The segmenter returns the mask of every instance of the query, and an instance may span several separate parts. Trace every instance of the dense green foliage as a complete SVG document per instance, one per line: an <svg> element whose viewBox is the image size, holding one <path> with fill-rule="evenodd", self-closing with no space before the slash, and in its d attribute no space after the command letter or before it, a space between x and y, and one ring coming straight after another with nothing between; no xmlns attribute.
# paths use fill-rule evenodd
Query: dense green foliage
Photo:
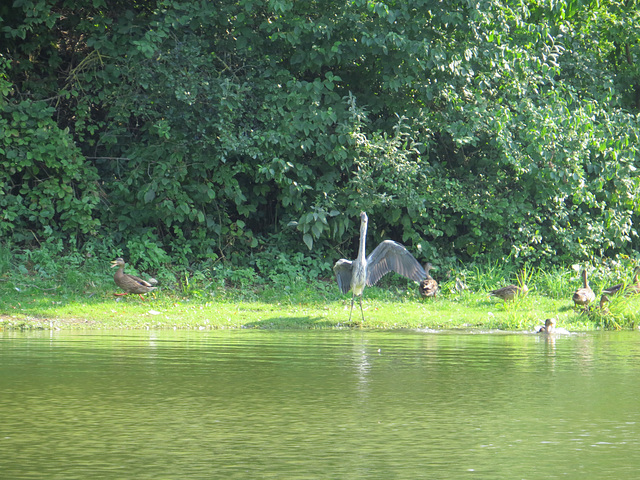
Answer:
<svg viewBox="0 0 640 480"><path fill-rule="evenodd" d="M548 0L524 0L295 1L87 0L18 0L0 5L0 237L19 248L49 244L75 248L86 254L122 254L143 268L169 264L250 267L262 275L295 277L297 268L328 276L332 262L341 255L354 256L358 211L370 212L372 242L388 237L405 242L421 261L445 264L483 257L544 264L634 253L639 192L640 10L635 0L553 2Z"/></svg>

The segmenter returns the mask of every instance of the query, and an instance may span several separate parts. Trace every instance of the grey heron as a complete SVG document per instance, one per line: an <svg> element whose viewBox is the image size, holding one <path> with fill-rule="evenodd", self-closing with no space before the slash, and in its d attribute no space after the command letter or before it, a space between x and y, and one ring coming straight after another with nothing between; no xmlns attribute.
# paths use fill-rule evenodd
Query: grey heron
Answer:
<svg viewBox="0 0 640 480"><path fill-rule="evenodd" d="M368 218L365 212L361 212L360 216L361 220L358 256L354 261L343 259L338 260L333 268L339 288L344 295L352 290L352 295L349 322L351 318L355 297L358 296L363 320L364 323L364 314L362 306L362 297L365 286L371 286L378 282L382 276L392 271L417 282L426 278L426 273L420 264L403 245L391 240L386 240L382 242L373 250L369 256L365 257Z"/></svg>

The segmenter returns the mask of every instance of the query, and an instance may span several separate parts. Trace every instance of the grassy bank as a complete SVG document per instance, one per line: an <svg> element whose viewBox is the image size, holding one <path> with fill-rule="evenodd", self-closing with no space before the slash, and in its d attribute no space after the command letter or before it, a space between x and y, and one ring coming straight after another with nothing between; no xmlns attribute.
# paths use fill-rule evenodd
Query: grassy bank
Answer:
<svg viewBox="0 0 640 480"><path fill-rule="evenodd" d="M416 285L394 276L385 277L386 285L366 289L364 298L365 322L361 326L359 306L354 307L352 323L348 323L350 297L340 295L333 280L292 282L287 285L270 285L266 282L255 285L227 286L203 278L166 286L141 300L138 296L113 297L118 290L107 271L88 282L76 281L72 282L17 273L5 274L0 280L0 329L110 329L133 328L198 329L281 328L298 329L367 327L379 329L406 328L454 329L459 328L529 330L543 323L545 318L556 317L559 325L575 332L603 328L636 328L639 323L640 297L614 297L604 313L595 307L589 312L581 312L572 307L571 294L580 284L577 272L562 269L552 273L539 271L529 272L528 284L531 293L515 302L505 303L488 295L487 291L513 281L502 278L502 271L496 268L476 269L464 272L465 288L456 287L455 277L441 283L441 294L436 299L420 299ZM602 278L591 283L596 294L612 282L613 278Z"/></svg>

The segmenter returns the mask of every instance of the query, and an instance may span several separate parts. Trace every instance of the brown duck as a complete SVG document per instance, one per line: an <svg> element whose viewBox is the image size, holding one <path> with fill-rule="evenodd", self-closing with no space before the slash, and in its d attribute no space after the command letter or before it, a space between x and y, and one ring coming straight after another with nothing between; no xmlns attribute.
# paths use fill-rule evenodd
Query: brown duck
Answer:
<svg viewBox="0 0 640 480"><path fill-rule="evenodd" d="M595 299L595 295L593 291L590 287L588 283L587 272L585 268L582 272L583 283L583 287L579 288L574 294L572 298L574 302L575 306L586 306Z"/></svg>
<svg viewBox="0 0 640 480"><path fill-rule="evenodd" d="M610 298L605 294L603 293L601 296L600 302L599 303L599 307L600 311L604 314L608 314L609 310L606 303L610 302Z"/></svg>
<svg viewBox="0 0 640 480"><path fill-rule="evenodd" d="M549 334L554 332L556 325L556 320L552 318L547 318L544 325L537 328L536 332L539 333L544 333Z"/></svg>
<svg viewBox="0 0 640 480"><path fill-rule="evenodd" d="M138 277L129 274L125 274L124 271L125 262L122 258L118 258L110 263L112 263L111 268L118 267L118 270L114 276L114 281L119 287L125 291L125 293L116 293L113 295L120 296L131 294L138 294L142 300L143 299L142 295L152 291L156 289L152 282L156 280L146 281Z"/></svg>
<svg viewBox="0 0 640 480"><path fill-rule="evenodd" d="M427 263L424 268L426 274L426 278L420 282L419 289L421 296L426 297L435 297L438 290L438 284L436 280L431 277L430 272L431 268L433 267L431 263Z"/></svg>
<svg viewBox="0 0 640 480"><path fill-rule="evenodd" d="M495 296L505 301L509 301L514 300L516 296L525 295L528 293L528 287L524 283L521 287L512 284L501 288L490 291L489 295Z"/></svg>
<svg viewBox="0 0 640 480"><path fill-rule="evenodd" d="M612 286L603 290L603 293L609 295L613 295L618 293L624 289L624 295L631 295L640 293L640 283L639 279L640 273L640 266L635 266L634 271L633 280L631 284L625 286L624 282Z"/></svg>
<svg viewBox="0 0 640 480"><path fill-rule="evenodd" d="M545 325L537 328L535 332L542 334L557 334L570 335L570 332L564 328L556 326L556 318L549 318L545 320Z"/></svg>

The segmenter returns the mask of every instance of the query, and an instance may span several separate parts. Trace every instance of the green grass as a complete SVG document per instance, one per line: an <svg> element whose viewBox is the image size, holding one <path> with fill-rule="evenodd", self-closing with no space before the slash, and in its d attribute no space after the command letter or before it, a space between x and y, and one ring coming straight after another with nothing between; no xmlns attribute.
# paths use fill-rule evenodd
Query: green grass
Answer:
<svg viewBox="0 0 640 480"><path fill-rule="evenodd" d="M282 273L273 281L259 277L252 269L195 271L188 274L173 275L167 270L162 278L162 288L140 300L139 296L113 297L117 291L107 262L93 261L84 263L79 259L55 262L43 257L37 262L21 263L9 255L0 255L0 329L62 328L107 329L138 328L186 328L205 329L242 328L301 329L362 327L380 329L457 329L462 328L483 329L531 330L551 317L556 317L558 326L574 331L636 328L639 324L640 296L612 298L604 312L594 306L587 311L575 310L570 297L580 285L579 268L556 268L550 271L528 268L524 271L529 290L528 296L507 303L489 296L487 291L516 282L517 271L508 263L495 263L439 272L440 294L434 299L419 298L417 285L396 275L385 276L380 287L367 288L364 295L365 323L361 322L360 309L356 302L351 323L349 319L350 295L341 295L333 279L311 279ZM598 296L602 289L620 281L629 282L632 264L615 263L594 268L590 278L591 286ZM129 267L128 272L139 273Z"/></svg>
<svg viewBox="0 0 640 480"><path fill-rule="evenodd" d="M25 329L36 328L90 328L94 329L149 328L185 328L208 329L240 328L305 329L362 326L375 329L404 328L454 329L459 328L529 330L543 323L545 318L556 317L559 325L571 330L587 330L599 328L629 328L638 325L637 313L640 299L622 297L613 299L609 306L610 313L606 314L594 309L593 313L584 313L573 309L570 298L553 298L541 294L535 289L525 297L509 303L489 297L485 292L444 293L434 299L420 299L413 289L381 288L373 287L366 290L364 299L365 321L362 325L359 305L355 304L351 325L348 321L350 297L325 292L336 285L327 284L321 289L304 288L289 292L284 289L269 288L258 292L245 292L233 289L212 291L207 295L179 295L173 292L160 291L141 300L138 296L114 297L115 286L107 286L86 292L45 291L35 287L22 287L18 292L10 282L4 282L0 287L0 327Z"/></svg>

